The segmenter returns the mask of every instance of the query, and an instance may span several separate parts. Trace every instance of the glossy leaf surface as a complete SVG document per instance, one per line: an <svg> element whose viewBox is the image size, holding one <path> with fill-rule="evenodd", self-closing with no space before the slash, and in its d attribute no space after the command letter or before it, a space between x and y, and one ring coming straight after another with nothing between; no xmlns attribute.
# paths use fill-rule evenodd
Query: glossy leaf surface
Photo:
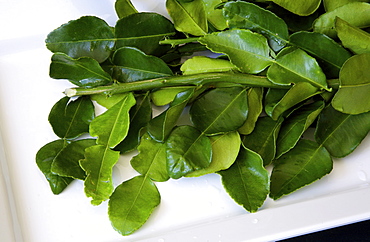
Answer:
<svg viewBox="0 0 370 242"><path fill-rule="evenodd" d="M273 0L273 2L290 11L298 15L303 16L307 16L315 12L319 7L321 3L321 0L297 0L293 1L287 0Z"/></svg>
<svg viewBox="0 0 370 242"><path fill-rule="evenodd" d="M270 197L275 200L309 184L321 178L330 172L333 167L333 162L328 152L324 147L317 144L316 142L302 139L297 144L294 149L285 154L275 161L275 165L271 174L270 193Z"/></svg>
<svg viewBox="0 0 370 242"><path fill-rule="evenodd" d="M177 179L191 172L205 168L209 166L211 162L212 156L212 147L210 139L202 134L200 131L191 126L179 126L173 130L171 134L168 138L166 142L167 167L170 178Z"/></svg>
<svg viewBox="0 0 370 242"><path fill-rule="evenodd" d="M327 149L333 157L343 157L351 153L361 142L365 138L368 133L370 129L370 112L356 115L351 115L342 113L334 109L329 105L320 115L318 121L317 128L315 133L315 137L316 141Z"/></svg>
<svg viewBox="0 0 370 242"><path fill-rule="evenodd" d="M123 18L131 14L138 13L138 12L130 0L116 0L115 3L115 10L119 18Z"/></svg>
<svg viewBox="0 0 370 242"><path fill-rule="evenodd" d="M73 58L86 57L90 57L96 60L100 63L106 60L109 56L115 45L115 40L113 32L110 26L103 20L97 17L91 16L85 16L75 20L73 20L63 25L48 34L46 41L46 45L49 50L53 52L62 52Z"/></svg>
<svg viewBox="0 0 370 242"><path fill-rule="evenodd" d="M248 103L246 91L243 87L231 87L229 88L217 88L206 93L194 102L189 111L193 124L205 134L217 134L236 130L244 124L248 114Z"/></svg>
<svg viewBox="0 0 370 242"><path fill-rule="evenodd" d="M225 189L228 193L235 201L237 203L243 206L248 212L256 212L263 204L269 192L269 175L267 171L264 167L262 158L256 153L242 146L238 156L234 164L227 170L218 172L222 178L222 183Z"/></svg>
<svg viewBox="0 0 370 242"><path fill-rule="evenodd" d="M89 125L94 118L94 107L92 103L88 97L81 97L75 100L71 100L67 97L63 97L53 106L51 110L48 118L54 132L58 137L63 138L69 139L77 137L80 135L89 131Z"/></svg>
<svg viewBox="0 0 370 242"><path fill-rule="evenodd" d="M255 74L260 72L273 63L269 55L269 46L266 38L258 33L255 33L249 30L241 29L235 29L209 34L204 36L199 39L199 42L205 45L214 52L226 54L230 58L231 62L239 68L242 72Z"/></svg>
<svg viewBox="0 0 370 242"><path fill-rule="evenodd" d="M117 187L110 198L108 205L108 215L114 229L123 235L130 235L142 226L147 220L153 211L160 203L160 194L154 183L146 176L137 176L124 182Z"/></svg>
<svg viewBox="0 0 370 242"><path fill-rule="evenodd" d="M265 36L269 41L270 46L274 51L278 51L284 47L288 39L288 28L285 22L280 18L270 11L264 9L252 3L245 2L239 1L235 2L231 1L225 4L223 10L224 15L230 28L236 28L249 29L253 31L261 34Z"/></svg>
<svg viewBox="0 0 370 242"><path fill-rule="evenodd" d="M342 112L350 114L358 114L370 111L370 68L370 53L365 53L363 54L357 55L350 58L344 65L340 73L340 86L338 91L335 95L332 101L332 104L335 109Z"/></svg>
<svg viewBox="0 0 370 242"><path fill-rule="evenodd" d="M181 69L182 73L183 71L183 75L189 75L201 73L212 72L227 72L235 70L236 72L237 68L234 65L229 62L231 61L221 59L211 58L204 56L195 56L190 59L187 60L182 64Z"/></svg>
<svg viewBox="0 0 370 242"><path fill-rule="evenodd" d="M51 78L58 79L68 79L71 83L81 87L94 87L104 85L112 82L111 76L103 70L97 61L91 58L83 57L76 59L74 59L65 54L61 53L55 53L52 57L52 61L50 66L50 70L49 74Z"/></svg>
<svg viewBox="0 0 370 242"><path fill-rule="evenodd" d="M246 135L250 134L253 130L258 119L263 110L263 99L264 89L262 88L251 88L247 90L248 109L248 113L247 118L244 124L237 131L241 134Z"/></svg>

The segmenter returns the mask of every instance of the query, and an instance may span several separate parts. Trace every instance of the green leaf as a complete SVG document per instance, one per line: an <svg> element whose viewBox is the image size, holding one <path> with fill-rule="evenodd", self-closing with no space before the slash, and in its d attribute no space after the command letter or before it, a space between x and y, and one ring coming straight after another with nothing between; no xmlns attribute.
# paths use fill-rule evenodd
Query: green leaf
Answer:
<svg viewBox="0 0 370 242"><path fill-rule="evenodd" d="M161 54L169 48L165 46L160 46L159 41L163 39L167 36L173 36L176 32L172 23L168 19L161 15L156 13L151 13L143 12L129 15L117 21L115 28L115 33L117 40L116 49L127 46L134 47L138 48L144 52L149 55L156 55Z"/></svg>
<svg viewBox="0 0 370 242"><path fill-rule="evenodd" d="M263 166L263 160L258 154L242 146L238 156L234 164L227 170L218 172L222 178L222 183L225 189L228 193L235 201L237 203L241 205L248 211L252 213L257 211L263 204L266 199L269 192L269 175L267 171Z"/></svg>
<svg viewBox="0 0 370 242"><path fill-rule="evenodd" d="M107 145L108 147L112 148L119 144L126 136L128 132L130 120L129 111L133 105L135 105L136 101L132 93L126 93L120 102L119 102L102 114L98 116L91 122L90 127L90 134L94 137L98 137L97 144Z"/></svg>
<svg viewBox="0 0 370 242"><path fill-rule="evenodd" d="M248 109L248 113L247 118L244 124L238 130L239 133L244 135L248 135L249 134L254 130L255 124L263 110L263 99L264 89L262 88L251 88L247 90Z"/></svg>
<svg viewBox="0 0 370 242"><path fill-rule="evenodd" d="M86 57L90 57L96 60L100 63L106 60L110 56L115 44L115 40L113 32L110 26L103 20L94 16L85 16L76 20L72 20L49 33L46 40L46 45L49 50L53 52L62 52L73 58Z"/></svg>
<svg viewBox="0 0 370 242"><path fill-rule="evenodd" d="M370 130L370 112L365 113L356 115L351 115L342 113L337 111L330 106L329 106L323 110L319 117L316 131L315 132L315 138L317 142L326 148L333 157L342 157L346 156L352 152L361 142L366 136Z"/></svg>
<svg viewBox="0 0 370 242"><path fill-rule="evenodd" d="M210 24L218 30L223 30L227 28L228 26L226 20L223 16L222 9L218 9L217 6L225 1L223 0L203 0L204 6L205 6L205 10L207 15L207 19Z"/></svg>
<svg viewBox="0 0 370 242"><path fill-rule="evenodd" d="M203 0L195 0L190 2L186 2L177 0L166 0L166 6L167 10L174 23L175 27L178 31L186 33L197 36L201 36L207 33L208 31L207 15L205 10Z"/></svg>
<svg viewBox="0 0 370 242"><path fill-rule="evenodd" d="M193 89L195 87L193 86L178 86L180 87L174 86L176 87L168 87L162 88L158 90L155 90L151 92L151 98L154 105L159 106L163 106L171 103L179 93L183 92L189 89Z"/></svg>
<svg viewBox="0 0 370 242"><path fill-rule="evenodd" d="M114 229L122 235L130 235L141 227L147 220L153 211L160 203L160 194L154 183L146 176L137 176L124 182L117 187L111 197L108 203L108 215Z"/></svg>
<svg viewBox="0 0 370 242"><path fill-rule="evenodd" d="M240 134L236 131L227 133L221 135L211 136L210 138L212 145L212 159L210 165L206 168L189 173L184 176L188 177L198 177L207 174L214 173L219 171L228 169L235 161L239 152L241 143Z"/></svg>
<svg viewBox="0 0 370 242"><path fill-rule="evenodd" d="M151 179L155 181L161 182L168 181L169 177L167 169L166 154L166 145L151 138L151 137L147 132L142 136L140 144L137 149L138 149L139 154L135 156L131 159L131 164L134 169L141 174L147 176Z"/></svg>
<svg viewBox="0 0 370 242"><path fill-rule="evenodd" d="M68 144L63 140L57 140L47 144L40 148L36 155L36 163L39 168L44 175L48 182L53 193L54 194L59 194L74 180L71 178L62 176L55 174L51 171L51 167L53 162L55 158L60 152Z"/></svg>
<svg viewBox="0 0 370 242"><path fill-rule="evenodd" d="M321 92L317 87L313 86L309 83L305 82L299 82L295 84L288 90L269 89L268 93L266 94L265 101L265 111L272 119L276 120L287 111L291 108L300 103Z"/></svg>
<svg viewBox="0 0 370 242"><path fill-rule="evenodd" d="M58 154L55 158L53 164L52 162L51 170L53 173L61 176L84 180L86 177L84 170L80 167L79 160L84 159L85 149L96 144L96 139L81 139L83 140L78 140L70 143L62 150Z"/></svg>
<svg viewBox="0 0 370 242"><path fill-rule="evenodd" d="M58 79L68 79L71 83L81 87L94 87L104 85L109 83L113 81L110 75L103 70L97 61L91 58L85 57L74 59L63 53L55 53L52 57L52 61L50 65L50 70L49 74L51 78Z"/></svg>
<svg viewBox="0 0 370 242"><path fill-rule="evenodd" d="M254 4L240 1L234 2L233 1L225 3L223 10L224 15L230 28L238 28L249 29L255 32L257 32L265 36L269 41L270 46L274 51L278 51L283 48L286 44L288 39L288 28L285 22L280 18L270 11L260 7Z"/></svg>
<svg viewBox="0 0 370 242"><path fill-rule="evenodd" d="M296 110L285 119L281 127L277 140L277 147L276 158L278 158L285 153L292 149L297 143L300 139L304 133L316 119L326 104L322 101L317 101L312 103L305 105Z"/></svg>
<svg viewBox="0 0 370 242"><path fill-rule="evenodd" d="M205 168L209 166L211 162L212 156L212 147L210 139L203 134L192 126L178 126L173 130L171 134L168 138L166 142L167 167L170 178L177 179L191 172Z"/></svg>
<svg viewBox="0 0 370 242"><path fill-rule="evenodd" d="M132 14L137 13L139 13L138 12L130 0L116 0L115 3L115 10L117 14L120 19Z"/></svg>
<svg viewBox="0 0 370 242"><path fill-rule="evenodd" d="M285 154L275 161L275 165L271 174L270 193L270 197L275 200L283 196L291 193L321 178L327 174L330 173L333 167L333 162L330 155L324 147L317 144L316 142L302 139L297 144L294 149Z"/></svg>
<svg viewBox="0 0 370 242"><path fill-rule="evenodd" d="M245 147L252 150L260 155L262 158L265 166L269 165L275 157L276 153L276 142L281 125L282 119L275 121L267 116L259 118L256 124L254 131L250 134L244 137L242 140Z"/></svg>
<svg viewBox="0 0 370 242"><path fill-rule="evenodd" d="M194 93L194 88L188 89L184 91L177 94L174 100L170 105L167 110L166 110L159 115L152 119L148 124L147 129L149 134L157 141L164 142L167 138L176 124L179 118L190 99Z"/></svg>
<svg viewBox="0 0 370 242"><path fill-rule="evenodd" d="M369 19L370 11L370 4L362 2L353 2L342 6L335 9L320 16L314 23L314 32L322 33L334 39L337 35L335 28L335 18L338 17L342 19L352 25L360 28L369 27L370 25L370 17Z"/></svg>
<svg viewBox="0 0 370 242"><path fill-rule="evenodd" d="M100 105L106 108L107 109L109 109L124 99L127 95L127 93L116 93L112 95L100 94L95 94L91 95L90 94L91 100L95 101Z"/></svg>
<svg viewBox="0 0 370 242"><path fill-rule="evenodd" d="M225 72L236 71L237 69L236 67L227 60L212 58L204 56L194 56L183 63L181 67L181 71L183 72L183 75L189 75L202 73L213 72Z"/></svg>
<svg viewBox="0 0 370 242"><path fill-rule="evenodd" d="M94 119L94 107L89 97L80 97L75 100L71 100L67 97L63 97L53 106L50 112L48 119L52 127L54 132L58 137L63 138L70 139L75 138L89 131L89 126L90 122Z"/></svg>
<svg viewBox="0 0 370 242"><path fill-rule="evenodd" d="M243 125L246 120L248 113L248 103L246 89L239 87L227 87L225 88L217 88L208 92L203 95L193 103L189 111L191 119L194 125L204 133L210 135L223 133L237 130L239 128Z"/></svg>
<svg viewBox="0 0 370 242"><path fill-rule="evenodd" d="M301 31L302 32L297 32L291 35L289 40L290 44L292 44L304 50L313 56L317 58L320 65L323 69L328 78L338 78L340 69L344 63L351 55L348 51L332 39L325 35L320 33Z"/></svg>
<svg viewBox="0 0 370 242"><path fill-rule="evenodd" d="M80 165L85 172L87 176L84 183L84 189L86 196L92 198L91 203L94 205L98 205L109 198L112 193L114 189L112 179L112 171L113 167L117 162L121 154L117 151L114 151L103 145L93 145L95 146L88 147L85 151L85 159L80 160Z"/></svg>
<svg viewBox="0 0 370 242"><path fill-rule="evenodd" d="M350 58L344 65L340 73L340 86L338 91L332 100L332 104L335 109L341 112L351 114L358 114L370 111L370 94L369 96L370 88L370 53L363 53L365 54L356 55Z"/></svg>
<svg viewBox="0 0 370 242"><path fill-rule="evenodd" d="M336 18L335 23L335 28L337 32L339 38L344 46L349 49L356 54L369 53L370 53L370 34L367 32L349 24L349 23L339 18Z"/></svg>
<svg viewBox="0 0 370 242"><path fill-rule="evenodd" d="M275 3L295 14L302 16L306 16L310 15L316 11L319 7L321 3L321 0L297 0L293 1L287 0L271 0Z"/></svg>
<svg viewBox="0 0 370 242"><path fill-rule="evenodd" d="M337 8L347 4L349 3L356 2L369 2L369 0L323 0L324 5L326 12L329 12Z"/></svg>
<svg viewBox="0 0 370 242"><path fill-rule="evenodd" d="M330 91L330 87L329 89L326 82L326 77L322 70L315 59L307 54L306 52L300 49L295 49L292 47L288 47L288 48L279 53L274 64L268 69L267 74L267 78L274 83L284 85L289 85L293 83L303 82L307 82L317 87Z"/></svg>
<svg viewBox="0 0 370 242"><path fill-rule="evenodd" d="M173 75L171 70L164 61L157 57L147 55L143 52L138 49L131 47L122 47L115 52L113 56L113 75L115 79L121 82L131 82L149 79L153 79L161 77L169 76Z"/></svg>
<svg viewBox="0 0 370 242"><path fill-rule="evenodd" d="M207 46L207 48L213 51L213 52L226 54L234 65L238 67L242 72L254 74L261 72L267 67L272 64L272 60L269 56L270 51L269 46L265 37L257 33L255 33L249 30L241 29L234 29L232 30L228 30L221 32L212 33L199 38L199 42Z"/></svg>

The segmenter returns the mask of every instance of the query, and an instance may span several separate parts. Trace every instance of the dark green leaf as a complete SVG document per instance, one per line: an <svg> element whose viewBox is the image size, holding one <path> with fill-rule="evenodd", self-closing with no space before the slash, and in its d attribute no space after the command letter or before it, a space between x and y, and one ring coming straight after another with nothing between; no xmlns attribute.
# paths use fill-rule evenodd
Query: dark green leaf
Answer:
<svg viewBox="0 0 370 242"><path fill-rule="evenodd" d="M160 203L160 194L154 183L146 176L137 176L124 182L116 188L109 201L108 206L108 215L114 229L123 235L130 235L142 226L147 220L153 211Z"/></svg>
<svg viewBox="0 0 370 242"><path fill-rule="evenodd" d="M68 144L63 140L56 140L45 145L37 152L36 157L36 161L37 165L47 180L53 193L55 194L59 194L74 180L71 178L58 175L51 172L51 167L53 162L55 158L60 152Z"/></svg>
<svg viewBox="0 0 370 242"><path fill-rule="evenodd" d="M70 21L51 32L47 37L46 41L46 45L49 50L53 52L62 52L73 58L86 57L90 57L96 60L100 63L106 60L110 55L115 43L114 35L110 26L103 20L94 16L84 16L79 19Z"/></svg>
<svg viewBox="0 0 370 242"><path fill-rule="evenodd" d="M238 132L241 134L246 135L250 134L253 130L257 121L258 118L263 110L263 105L262 100L263 102L263 96L264 92L263 88L251 88L247 90L248 99L248 112L247 119L243 125L243 126L238 129Z"/></svg>
<svg viewBox="0 0 370 242"><path fill-rule="evenodd" d="M291 193L321 178L327 174L330 173L333 167L333 162L327 150L322 146L313 141L301 139L297 144L294 149L285 154L275 161L275 165L271 174L270 193L270 197L275 200L283 196Z"/></svg>
<svg viewBox="0 0 370 242"><path fill-rule="evenodd" d="M138 12L134 6L133 6L131 1L129 0L116 0L115 3L115 10L119 18L123 18L127 16Z"/></svg>
<svg viewBox="0 0 370 242"><path fill-rule="evenodd" d="M75 100L71 100L67 97L64 97L58 101L52 108L48 118L51 125L55 133L58 137L63 138L71 139L89 131L89 126L90 122L94 119L94 107L89 97L80 97Z"/></svg>
<svg viewBox="0 0 370 242"><path fill-rule="evenodd" d="M234 164L227 170L218 172L222 178L222 183L228 193L235 201L237 203L243 206L248 212L256 212L263 204L269 192L269 175L267 171L264 167L262 158L256 153L242 146L238 156Z"/></svg>
<svg viewBox="0 0 370 242"><path fill-rule="evenodd" d="M169 176L174 179L177 179L191 172L208 167L210 165L212 157L212 147L210 139L202 134L200 131L191 126L179 126L173 130L166 142L166 147L167 165Z"/></svg>

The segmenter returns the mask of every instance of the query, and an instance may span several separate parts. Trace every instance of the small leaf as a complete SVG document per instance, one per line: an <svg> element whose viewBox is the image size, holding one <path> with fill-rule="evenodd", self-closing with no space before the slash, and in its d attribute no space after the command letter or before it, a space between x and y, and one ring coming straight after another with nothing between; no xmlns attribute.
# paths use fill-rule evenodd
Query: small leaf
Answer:
<svg viewBox="0 0 370 242"><path fill-rule="evenodd" d="M138 150L139 154L135 156L131 159L131 164L134 169L141 174L147 176L155 181L162 182L166 181L170 178L167 171L166 154L166 145L151 138L151 136L146 132L141 139L140 145L138 146Z"/></svg>
<svg viewBox="0 0 370 242"><path fill-rule="evenodd" d="M196 127L206 134L218 134L226 132L234 131L241 127L246 120L248 112L248 103L246 89L236 86L238 87L217 88L208 92L203 95L193 103L189 111L191 120Z"/></svg>
<svg viewBox="0 0 370 242"><path fill-rule="evenodd" d="M363 53L365 54L356 55L350 58L344 65L340 73L340 86L338 91L332 100L332 104L335 109L341 112L349 114L358 114L370 111L370 94L369 96L370 88L370 53Z"/></svg>
<svg viewBox="0 0 370 242"><path fill-rule="evenodd" d="M162 106L170 104L175 98L178 94L189 89L193 89L195 87L193 86L178 86L180 87L174 86L176 87L168 87L162 88L158 90L153 90L151 93L151 98L154 105L158 106Z"/></svg>
<svg viewBox="0 0 370 242"><path fill-rule="evenodd" d="M64 140L56 140L45 145L37 152L36 157L36 161L37 165L47 180L54 195L55 194L59 194L74 180L71 178L62 176L55 174L51 171L51 167L53 162L55 158L60 152L67 145Z"/></svg>
<svg viewBox="0 0 370 242"><path fill-rule="evenodd" d="M323 110L319 117L316 131L315 132L315 138L317 142L326 148L333 157L344 157L351 153L361 142L366 136L370 130L370 112L365 113L356 115L351 115L342 113L337 111L330 106L329 106Z"/></svg>
<svg viewBox="0 0 370 242"><path fill-rule="evenodd" d="M166 142L166 147L167 165L169 176L174 179L177 179L191 172L205 168L209 166L211 162L212 156L212 148L210 139L202 134L200 131L191 126L179 126L174 129L171 134L168 138Z"/></svg>
<svg viewBox="0 0 370 242"><path fill-rule="evenodd" d="M91 203L94 205L98 205L109 198L112 193L114 189L112 179L112 168L117 162L120 156L119 151L114 151L103 145L97 145L89 147L85 150L85 159L80 161L80 165L87 174L84 184L85 188L84 189L86 196L92 198Z"/></svg>
<svg viewBox="0 0 370 242"><path fill-rule="evenodd" d="M329 12L337 8L347 4L349 3L356 2L368 2L368 0L323 0L324 5L326 12Z"/></svg>
<svg viewBox="0 0 370 242"><path fill-rule="evenodd" d="M112 148L119 144L126 136L128 132L130 120L129 115L129 111L136 101L132 93L127 93L120 102L119 102L102 114L98 116L91 122L90 127L90 134L94 137L98 137L97 144L107 145L108 147Z"/></svg>
<svg viewBox="0 0 370 242"><path fill-rule="evenodd" d="M175 27L178 31L191 34L197 36L202 36L208 32L208 27L206 11L205 12L204 4L202 0L187 1L171 0L166 0L166 6L167 10L174 23Z"/></svg>
<svg viewBox="0 0 370 242"><path fill-rule="evenodd" d="M211 58L204 56L194 56L183 63L181 67L181 71L183 72L183 75L188 75L204 73L211 72L225 72L236 71L237 69L234 65L229 62L231 61L221 59Z"/></svg>
<svg viewBox="0 0 370 242"><path fill-rule="evenodd" d="M291 193L321 178L327 174L330 173L333 167L333 162L328 152L324 147L317 144L316 142L302 139L297 144L294 149L285 154L275 161L275 165L271 174L270 193L270 197L275 200L283 196Z"/></svg>
<svg viewBox="0 0 370 242"><path fill-rule="evenodd" d="M85 149L96 144L96 139L83 139L81 140L74 141L69 144L62 150L59 153L55 158L52 164L51 169L52 172L61 176L70 177L75 179L79 179L84 180L86 176L85 172L83 170L80 166L79 161L82 159L84 159Z"/></svg>
<svg viewBox="0 0 370 242"><path fill-rule="evenodd" d="M123 235L130 235L141 227L147 220L153 211L160 203L160 194L154 183L146 176L137 176L124 182L116 188L108 203L108 215L114 229Z"/></svg>
<svg viewBox="0 0 370 242"><path fill-rule="evenodd" d="M138 12L134 6L133 6L131 1L129 0L116 0L115 3L115 10L117 14L120 19L132 14L137 13L139 13Z"/></svg>
<svg viewBox="0 0 370 242"><path fill-rule="evenodd" d="M106 60L110 55L115 44L115 40L113 32L110 26L103 20L94 16L84 16L76 20L73 20L61 26L53 31L47 36L46 45L49 50L53 52L62 52L73 58L86 57L90 57L96 60L100 63Z"/></svg>
<svg viewBox="0 0 370 242"><path fill-rule="evenodd" d="M263 96L264 92L263 88L251 88L247 90L248 108L248 112L247 119L243 125L243 126L238 129L238 132L241 134L246 135L250 134L253 130L258 119L263 110L263 105L262 100L263 102Z"/></svg>
<svg viewBox="0 0 370 242"><path fill-rule="evenodd" d="M212 33L199 38L199 42L205 45L214 52L226 54L230 58L231 62L239 68L242 72L254 74L261 72L267 67L272 64L272 60L269 56L270 51L269 46L265 37L257 33L255 33L249 30L241 29L236 29L232 30L228 30L221 32Z"/></svg>
<svg viewBox="0 0 370 242"><path fill-rule="evenodd" d="M252 213L257 211L263 204L266 199L269 192L269 175L267 171L263 166L263 160L258 154L242 146L238 156L234 164L229 169L219 172L222 178L222 184L228 193L235 201L237 203L241 205L248 211Z"/></svg>
<svg viewBox="0 0 370 242"><path fill-rule="evenodd" d="M56 79L68 79L71 83L81 87L94 87L104 85L109 83L113 81L110 75L103 70L97 61L91 58L85 57L74 59L65 54L61 53L55 53L52 57L52 61L50 67L50 77Z"/></svg>
<svg viewBox="0 0 370 242"><path fill-rule="evenodd" d="M207 19L210 24L218 30L223 30L227 28L228 26L226 20L223 16L222 9L218 9L217 6L225 1L221 0L203 0L207 16Z"/></svg>
<svg viewBox="0 0 370 242"><path fill-rule="evenodd" d="M298 15L302 16L306 16L310 15L316 11L319 7L321 3L321 0L297 0L293 1L285 0L272 0L273 2L290 11Z"/></svg>
<svg viewBox="0 0 370 242"><path fill-rule="evenodd" d="M94 118L94 107L89 97L79 97L78 99L70 101L70 98L64 97L58 101L52 108L48 118L54 132L58 137L63 138L70 139L75 138L84 133L88 132L90 123Z"/></svg>

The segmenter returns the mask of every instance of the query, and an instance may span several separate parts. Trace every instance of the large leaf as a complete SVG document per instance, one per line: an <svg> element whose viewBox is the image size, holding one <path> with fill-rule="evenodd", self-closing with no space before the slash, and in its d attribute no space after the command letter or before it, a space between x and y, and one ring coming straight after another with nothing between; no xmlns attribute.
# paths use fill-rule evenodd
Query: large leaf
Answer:
<svg viewBox="0 0 370 242"><path fill-rule="evenodd" d="M265 36L269 41L269 43L273 50L278 51L283 48L286 44L288 39L288 28L285 22L280 18L270 11L264 9L254 4L240 1L234 2L233 1L225 3L223 10L224 15L230 28L242 28L249 29L255 32L257 32Z"/></svg>
<svg viewBox="0 0 370 242"><path fill-rule="evenodd" d="M98 116L91 122L90 127L90 134L94 137L98 137L97 142L99 144L106 145L111 148L112 148L119 144L126 136L128 132L130 120L129 111L133 105L135 105L136 101L132 93L126 93L120 102L119 102L102 114Z"/></svg>
<svg viewBox="0 0 370 242"><path fill-rule="evenodd" d="M370 53L365 53L363 54L357 55L350 58L344 65L340 73L340 86L338 91L335 95L332 101L332 104L335 109L342 112L350 114L358 114L370 111L370 68Z"/></svg>
<svg viewBox="0 0 370 242"><path fill-rule="evenodd" d="M73 20L63 25L48 34L46 41L46 45L49 50L53 52L62 52L73 58L86 57L90 57L96 60L100 63L106 60L110 55L113 48L114 48L115 42L114 34L110 26L103 20L94 16L85 16L75 20Z"/></svg>
<svg viewBox="0 0 370 242"><path fill-rule="evenodd" d="M265 166L269 165L275 157L276 153L276 142L281 125L282 119L275 121L268 116L263 117L259 118L256 124L255 128L252 133L244 137L242 140L245 147L252 150L257 153L262 157L264 165Z"/></svg>
<svg viewBox="0 0 370 242"><path fill-rule="evenodd" d="M221 59L212 58L204 56L195 56L187 60L182 64L181 69L184 75L188 75L195 74L210 72L229 72L235 70L236 72L237 68L227 60Z"/></svg>
<svg viewBox="0 0 370 242"><path fill-rule="evenodd" d="M329 106L323 110L319 117L317 127L315 134L315 138L317 142L323 146L329 151L332 156L337 157L343 157L351 153L361 142L366 136L370 130L370 112L365 113L356 115L351 115L342 113L334 109L330 106Z"/></svg>
<svg viewBox="0 0 370 242"><path fill-rule="evenodd" d="M98 205L109 198L112 193L114 189L112 179L112 171L113 167L117 162L120 156L120 152L111 150L108 146L102 145L93 145L95 146L88 147L85 151L85 159L80 160L80 165L85 172L87 176L84 183L84 189L86 196L92 198L91 203L94 205Z"/></svg>
<svg viewBox="0 0 370 242"><path fill-rule="evenodd" d="M349 49L356 54L369 53L370 53L370 34L367 32L349 24L349 23L339 18L336 18L335 25L336 30L339 38L344 46Z"/></svg>
<svg viewBox="0 0 370 242"><path fill-rule="evenodd" d="M178 126L173 130L171 134L168 138L166 142L166 147L167 165L169 176L174 179L177 179L191 172L205 168L209 166L211 162L212 156L212 147L210 139L203 134L192 126Z"/></svg>
<svg viewBox="0 0 370 242"><path fill-rule="evenodd" d="M297 32L291 35L289 39L290 44L292 44L304 50L314 57L318 58L318 62L325 72L328 78L338 78L340 69L344 63L351 55L348 51L332 39L325 35L320 33L301 31L302 32Z"/></svg>
<svg viewBox="0 0 370 242"><path fill-rule="evenodd" d="M196 177L216 172L227 169L234 163L236 159L240 149L241 141L239 133L236 131L227 133L221 135L211 136L210 138L212 145L212 159L209 167L189 173L184 176L189 177Z"/></svg>
<svg viewBox="0 0 370 242"><path fill-rule="evenodd" d="M115 3L115 10L119 18L123 18L131 14L138 13L138 12L130 0L116 0Z"/></svg>
<svg viewBox="0 0 370 242"><path fill-rule="evenodd" d="M91 58L85 57L81 57L77 59L74 59L63 53L55 53L52 57L52 61L50 65L50 70L49 74L51 78L58 79L68 79L71 83L81 87L94 87L104 85L109 83L113 81L111 77L108 73L103 70L97 61Z"/></svg>
<svg viewBox="0 0 370 242"><path fill-rule="evenodd" d="M140 144L137 149L138 149L139 154L135 156L131 159L131 164L134 169L141 174L147 176L151 179L155 181L162 182L166 181L170 178L167 171L166 150L166 145L153 139L147 132L142 136Z"/></svg>
<svg viewBox="0 0 370 242"><path fill-rule="evenodd" d="M75 100L71 100L67 97L63 97L53 106L48 117L48 119L52 127L54 132L58 137L62 138L71 139L89 131L89 126L90 122L94 119L94 107L89 97L80 97Z"/></svg>
<svg viewBox="0 0 370 242"><path fill-rule="evenodd" d="M115 28L115 34L117 39L116 48L118 48L126 46L135 47L141 50L147 54L155 55L162 54L164 50L168 50L166 46L160 46L159 41L167 36L171 36L175 34L175 30L173 25L168 19L163 16L156 13L151 13L143 12L129 15L117 21Z"/></svg>
<svg viewBox="0 0 370 242"><path fill-rule="evenodd" d="M362 28L370 26L370 17L369 19L370 11L370 4L362 2L353 2L342 6L335 9L320 16L314 23L314 31L317 32L322 33L334 39L337 35L335 28L335 18L338 17L344 20L350 24L357 27Z"/></svg>
<svg viewBox="0 0 370 242"><path fill-rule="evenodd" d="M83 139L81 140L74 141L69 144L62 150L59 153L55 158L53 164L52 162L51 171L54 173L61 176L70 177L75 179L79 179L83 180L86 178L86 174L80 166L79 161L82 159L84 159L85 149L96 144L96 139Z"/></svg>
<svg viewBox="0 0 370 242"><path fill-rule="evenodd" d="M248 112L248 103L246 89L241 87L230 87L228 88L216 88L204 94L191 105L190 112L191 120L196 127L206 134L218 134L237 130L239 128L243 125L246 120Z"/></svg>
<svg viewBox="0 0 370 242"><path fill-rule="evenodd" d="M310 15L316 11L319 7L321 2L321 0L297 0L293 1L287 0L272 0L273 2L290 11L298 15L302 16L306 16Z"/></svg>
<svg viewBox="0 0 370 242"><path fill-rule="evenodd" d="M124 182L116 188L109 201L108 206L108 215L114 229L123 235L130 235L142 226L147 220L153 211L160 203L160 194L154 183L146 176L137 176Z"/></svg>
<svg viewBox="0 0 370 242"><path fill-rule="evenodd" d="M191 34L197 36L201 36L207 33L208 31L207 15L205 10L203 0L186 1L188 2L176 0L166 0L166 6L167 10L174 23L175 27L178 31Z"/></svg>
<svg viewBox="0 0 370 242"><path fill-rule="evenodd" d="M121 82L131 82L149 79L153 79L161 77L174 75L171 70L164 61L157 57L147 55L140 50L132 47L122 47L115 52L113 56L113 75L115 79Z"/></svg>
<svg viewBox="0 0 370 242"><path fill-rule="evenodd" d="M303 82L307 82L314 86L330 91L327 85L326 81L326 77L324 73L321 68L313 57L309 56L306 52L300 49L294 49L293 47L289 47L281 51L278 55L273 65L268 69L267 76L271 81L277 84L285 85L289 85L293 83Z"/></svg>
<svg viewBox="0 0 370 242"><path fill-rule="evenodd" d="M263 110L263 99L264 89L262 88L251 88L247 90L248 109L248 113L247 118L244 124L237 131L241 134L246 135L250 134L253 130L258 119Z"/></svg>
<svg viewBox="0 0 370 242"><path fill-rule="evenodd" d="M243 206L248 212L256 212L263 204L266 199L269 192L269 175L267 171L264 167L262 158L256 153L242 146L235 162L228 170L218 172L222 178L222 184L228 193L235 201L237 203Z"/></svg>
<svg viewBox="0 0 370 242"><path fill-rule="evenodd" d="M267 67L272 64L272 60L269 55L270 51L267 39L263 36L257 33L255 33L249 30L241 29L234 29L232 30L228 30L221 32L212 33L199 38L199 42L205 45L214 52L226 54L230 58L231 62L239 68L242 72L249 73L258 73L262 71Z"/></svg>
<svg viewBox="0 0 370 242"><path fill-rule="evenodd" d="M64 140L56 140L45 145L37 152L36 157L36 163L39 168L44 175L48 182L53 193L54 194L59 194L74 180L71 178L62 176L55 174L51 171L51 167L53 162L55 158L64 148L67 144Z"/></svg>
<svg viewBox="0 0 370 242"><path fill-rule="evenodd" d="M321 178L327 174L330 173L333 167L333 162L328 152L324 147L317 144L316 142L302 139L297 144L294 149L285 154L275 161L275 165L271 174L270 193L270 197L275 200L283 196L291 193Z"/></svg>

